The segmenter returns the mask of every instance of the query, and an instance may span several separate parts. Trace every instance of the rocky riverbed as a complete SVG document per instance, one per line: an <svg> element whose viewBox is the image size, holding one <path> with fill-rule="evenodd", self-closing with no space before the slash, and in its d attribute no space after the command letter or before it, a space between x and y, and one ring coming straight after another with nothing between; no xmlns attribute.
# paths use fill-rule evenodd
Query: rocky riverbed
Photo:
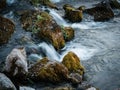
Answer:
<svg viewBox="0 0 120 90"><path fill-rule="evenodd" d="M114 2L110 1L109 5L105 2L101 3L100 4L101 0L95 0L94 2L91 0L65 0L67 1L59 0L51 0L51 2L46 0L42 0L36 3L37 0L31 0L30 2L25 0L19 0L21 1L13 0L14 1L7 0L7 4L5 4L5 0L1 0L0 3L4 3L0 7L0 17L3 19L0 19L1 24L0 29L1 30L0 35L0 73L1 71L0 78L0 90L14 90L18 89L23 90L99 90L119 90L120 86L120 69L119 71L120 65L120 42L119 44L120 38L120 12L119 3L116 4L117 0L113 0ZM26 55L25 60L27 60L28 68L27 66L28 72L24 75L24 73L20 71L18 66L18 74L11 71L6 73L5 68L6 63L5 62L6 58L11 51L15 48L21 47L25 47ZM19 54L18 55L19 58L24 57L22 50L24 49L20 48L18 50ZM7 29L7 25L9 26L8 22L13 24L12 28ZM38 3L43 4L38 6ZM12 30L12 33L9 33L10 30ZM19 66L20 64L14 64ZM5 25L5 28L2 27ZM22 65L24 66L24 62ZM11 35L6 34L8 33Z"/></svg>

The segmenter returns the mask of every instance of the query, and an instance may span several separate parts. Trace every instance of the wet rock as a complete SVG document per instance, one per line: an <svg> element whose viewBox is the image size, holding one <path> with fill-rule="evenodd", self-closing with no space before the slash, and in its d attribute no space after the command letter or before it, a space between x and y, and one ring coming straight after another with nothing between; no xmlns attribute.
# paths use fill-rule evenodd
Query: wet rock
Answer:
<svg viewBox="0 0 120 90"><path fill-rule="evenodd" d="M63 8L65 11L65 19L66 17L69 21L74 22L80 22L82 20L83 16L82 10L79 10L70 5L66 4L63 6Z"/></svg>
<svg viewBox="0 0 120 90"><path fill-rule="evenodd" d="M0 73L0 90L17 90L14 85L9 78L4 75L5 74Z"/></svg>
<svg viewBox="0 0 120 90"><path fill-rule="evenodd" d="M96 4L98 5L92 8L86 9L85 12L89 14L94 16L94 21L103 21L108 20L114 17L114 14L109 4L109 3L106 2L105 4L101 3L102 4Z"/></svg>
<svg viewBox="0 0 120 90"><path fill-rule="evenodd" d="M63 27L62 30L64 37L65 41L69 41L74 38L74 32L73 28L69 27Z"/></svg>
<svg viewBox="0 0 120 90"><path fill-rule="evenodd" d="M83 75L84 74L84 70L85 70L83 66L80 62L80 60L77 56L77 55L72 52L68 52L64 57L62 62L68 69L71 73L80 73L78 74Z"/></svg>
<svg viewBox="0 0 120 90"><path fill-rule="evenodd" d="M81 83L82 82L82 76L79 74L78 73L72 73L70 75L70 77L75 79L75 81L77 81L77 83ZM76 83L76 82L75 83Z"/></svg>
<svg viewBox="0 0 120 90"><path fill-rule="evenodd" d="M55 48L57 50L58 50L64 47L65 45L65 41L63 35L63 34L60 27L55 27L54 29L56 30L52 31L54 30L41 30L39 33L39 37L45 40L46 41L50 42Z"/></svg>
<svg viewBox="0 0 120 90"><path fill-rule="evenodd" d="M33 11L29 11L25 13L24 13L21 18L22 26L22 27L28 31L32 31L33 34L36 34L36 36L45 41L49 42L54 46L56 50L58 50L64 47L65 43L65 42L62 31L60 26L58 25L57 24L53 19L47 12Z"/></svg>
<svg viewBox="0 0 120 90"><path fill-rule="evenodd" d="M68 80L68 69L62 64L56 61L51 61L46 58L44 58L38 62L29 69L29 77L33 80L38 81L53 82L51 83L62 82Z"/></svg>
<svg viewBox="0 0 120 90"><path fill-rule="evenodd" d="M47 6L51 8L58 9L56 5L54 4L49 0L31 0L31 3L34 5L39 5L39 4Z"/></svg>
<svg viewBox="0 0 120 90"><path fill-rule="evenodd" d="M111 7L116 9L120 9L120 2L119 4L118 0L109 0L110 2Z"/></svg>
<svg viewBox="0 0 120 90"><path fill-rule="evenodd" d="M6 7L6 0L0 0L0 11L4 8Z"/></svg>
<svg viewBox="0 0 120 90"><path fill-rule="evenodd" d="M10 20L1 16L0 17L0 45L7 43L14 31L15 27L14 23Z"/></svg>
<svg viewBox="0 0 120 90"><path fill-rule="evenodd" d="M4 72L5 72L7 76L12 77L17 77L18 78L22 76L22 80L24 78L28 71L27 64L26 56L26 52L24 47L17 47L19 48L14 48L7 57L6 60L5 65L4 69L5 68Z"/></svg>

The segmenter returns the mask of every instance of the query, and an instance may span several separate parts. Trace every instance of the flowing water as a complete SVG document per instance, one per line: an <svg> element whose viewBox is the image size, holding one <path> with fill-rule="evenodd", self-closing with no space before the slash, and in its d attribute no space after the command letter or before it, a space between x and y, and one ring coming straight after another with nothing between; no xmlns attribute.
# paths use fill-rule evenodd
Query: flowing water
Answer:
<svg viewBox="0 0 120 90"><path fill-rule="evenodd" d="M33 53L28 56L28 59L31 60L35 61L42 58L42 57L46 56L51 59L54 60L60 61L61 62L63 57L68 53L66 52L72 51L77 54L77 55L80 59L83 65L85 66L86 70L85 76L86 76L88 82L89 82L96 87L100 88L100 90L113 90L117 88L120 88L120 43L120 10L116 10L115 13L116 14L115 18L105 22L94 22L92 17L87 15L84 15L84 18L82 22L76 23L71 23L63 18L64 12L63 10L59 10L59 11L52 9L47 8L50 12L50 16L51 14L55 20L59 25L66 26L71 26L75 31L75 36L73 40L69 42L67 42L64 48L59 52L56 51L52 45L44 42L41 42L37 44L25 44L26 48L31 48L36 50L40 53ZM7 55L16 44L16 38L17 38L21 35L17 35L15 34L21 33L29 36L29 33L24 31L20 26L20 22L16 22L17 27L15 28L17 29L13 36L12 37L10 42L6 45L1 47L0 50L0 57L3 61ZM78 1L80 0L73 1L75 0L65 0L67 1L59 0L50 0L57 4L62 5L64 4L64 2L72 4L76 4L74 5L77 6L79 5ZM91 0L89 0L89 2L84 1L84 2L81 1L80 3L90 6L98 1L96 0L96 2L91 2ZM14 20L13 12L10 11L9 13L5 14L5 16L13 19Z"/></svg>

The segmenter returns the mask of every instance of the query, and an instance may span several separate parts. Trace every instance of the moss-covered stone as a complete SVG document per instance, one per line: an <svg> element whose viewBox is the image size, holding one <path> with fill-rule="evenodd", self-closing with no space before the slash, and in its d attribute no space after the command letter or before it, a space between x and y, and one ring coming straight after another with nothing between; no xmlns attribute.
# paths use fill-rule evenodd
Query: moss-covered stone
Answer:
<svg viewBox="0 0 120 90"><path fill-rule="evenodd" d="M68 54L64 56L62 63L66 66L71 73L80 73L78 74L83 75L84 74L84 70L85 70L83 66L80 62L79 57L78 59L77 55L72 52L68 52Z"/></svg>
<svg viewBox="0 0 120 90"><path fill-rule="evenodd" d="M80 22L82 20L83 16L82 10L79 10L68 4L65 4L63 7L63 8L65 11L65 18L66 18L72 22Z"/></svg>
<svg viewBox="0 0 120 90"><path fill-rule="evenodd" d="M58 9L56 5L54 4L49 0L31 0L31 1L33 5L37 5L41 4L49 7L52 8Z"/></svg>
<svg viewBox="0 0 120 90"><path fill-rule="evenodd" d="M14 31L15 27L14 23L10 20L1 16L0 17L0 45L7 43Z"/></svg>
<svg viewBox="0 0 120 90"><path fill-rule="evenodd" d="M69 41L74 38L74 32L73 28L69 27L62 27L62 32L64 36L65 41Z"/></svg>
<svg viewBox="0 0 120 90"><path fill-rule="evenodd" d="M46 58L43 58L43 59L39 61L33 66L29 69L29 76L32 80L39 81L43 81L55 83L58 82L66 81L68 78L68 69L62 64L56 61L51 61Z"/></svg>

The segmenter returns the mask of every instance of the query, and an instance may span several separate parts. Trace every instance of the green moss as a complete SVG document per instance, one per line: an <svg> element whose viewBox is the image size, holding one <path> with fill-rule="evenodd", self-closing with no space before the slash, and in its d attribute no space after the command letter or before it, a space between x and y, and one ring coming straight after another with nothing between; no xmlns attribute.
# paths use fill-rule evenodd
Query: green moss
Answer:
<svg viewBox="0 0 120 90"><path fill-rule="evenodd" d="M83 75L84 71L84 68L80 62L79 58L72 52L70 52L66 55L64 56L66 57L64 57L62 62L68 69L71 73L73 72L80 73L78 74Z"/></svg>

